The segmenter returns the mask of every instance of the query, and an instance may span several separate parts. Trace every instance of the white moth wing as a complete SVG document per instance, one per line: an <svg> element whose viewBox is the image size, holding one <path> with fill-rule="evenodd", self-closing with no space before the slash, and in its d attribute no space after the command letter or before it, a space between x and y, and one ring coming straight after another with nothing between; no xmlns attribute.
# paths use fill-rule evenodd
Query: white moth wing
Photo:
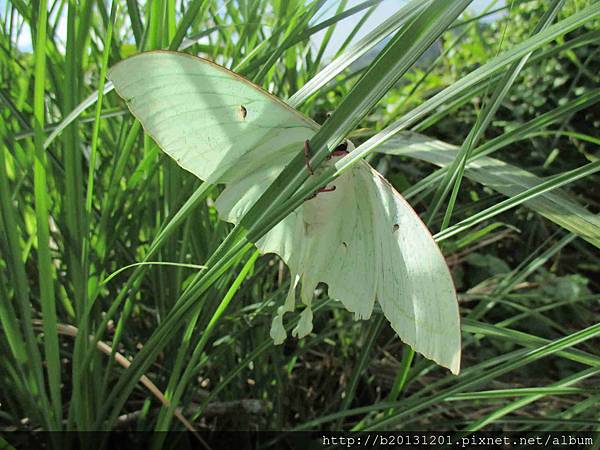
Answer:
<svg viewBox="0 0 600 450"><path fill-rule="evenodd" d="M301 150L304 141L314 135L318 125L270 94L236 74L222 67L203 59L182 53L163 51L154 51L133 56L117 64L106 75L113 83L118 94L125 99L130 110L157 144L181 166L203 180L213 183L225 183L239 179L261 167L281 162L281 150L289 149Z"/></svg>
<svg viewBox="0 0 600 450"><path fill-rule="evenodd" d="M320 193L293 212L255 244L264 253L276 253L286 262L292 274L292 283L285 304L279 308L270 333L277 343L285 339L283 314L294 309L296 285L302 281L301 298L306 305L294 334L303 337L312 330L312 314L310 306L315 286L320 282L327 283L330 297L340 300L357 318L370 318L375 299L379 302L385 315L400 338L418 352L457 373L460 362L460 334L457 301L448 268L429 232L413 210L391 186L365 162L360 162L331 183L336 191ZM222 218L235 223L241 218L318 128L316 124L281 101L236 74L208 61L180 53L159 51L140 54L123 61L110 70L108 76L149 135L181 166L206 182L226 184L226 188L217 200L217 207Z"/></svg>
<svg viewBox="0 0 600 450"><path fill-rule="evenodd" d="M458 374L460 367L461 341L458 303L451 275L444 258L428 229L404 198L378 173L371 168L372 178L370 189L373 193L372 203L374 217L378 218L374 235L380 248L379 252L380 268L377 292L377 300L381 306L384 314L403 341L419 353Z"/></svg>
<svg viewBox="0 0 600 450"><path fill-rule="evenodd" d="M340 301L359 319L369 319L376 299L399 337L416 351L455 373L459 373L461 345L459 311L453 282L444 258L429 231L412 208L390 184L366 162L361 161L328 185L337 188L331 192L321 192L314 198L308 200L256 243L262 253L275 253L282 257L290 269L293 280L286 304L280 308L271 332L274 339L279 343L286 337L281 318L285 312L293 310L293 291L300 280L302 287L300 295L306 307L300 324L293 333L301 337L311 331L311 302L314 290L319 282L327 283L329 296ZM253 189L255 175L235 186L228 187L217 201L217 207L221 216L234 223L240 219L245 211L262 194L262 189Z"/></svg>

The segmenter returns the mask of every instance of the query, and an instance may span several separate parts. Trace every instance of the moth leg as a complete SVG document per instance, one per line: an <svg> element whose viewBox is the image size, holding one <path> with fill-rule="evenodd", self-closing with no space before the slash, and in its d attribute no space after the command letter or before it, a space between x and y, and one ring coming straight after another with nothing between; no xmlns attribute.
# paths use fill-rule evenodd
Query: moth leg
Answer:
<svg viewBox="0 0 600 450"><path fill-rule="evenodd" d="M321 188L314 192L310 197L306 198L306 201L310 200L316 197L319 193L326 192L332 192L336 190L336 186L332 186L331 188Z"/></svg>
<svg viewBox="0 0 600 450"><path fill-rule="evenodd" d="M311 151L309 143L309 140L305 140L304 144L304 148L303 150L304 152L305 164L310 175L314 175L314 172L310 162L311 155Z"/></svg>
<svg viewBox="0 0 600 450"><path fill-rule="evenodd" d="M336 186L332 186L331 188L320 188L317 192L317 193L326 192L332 192L336 190Z"/></svg>

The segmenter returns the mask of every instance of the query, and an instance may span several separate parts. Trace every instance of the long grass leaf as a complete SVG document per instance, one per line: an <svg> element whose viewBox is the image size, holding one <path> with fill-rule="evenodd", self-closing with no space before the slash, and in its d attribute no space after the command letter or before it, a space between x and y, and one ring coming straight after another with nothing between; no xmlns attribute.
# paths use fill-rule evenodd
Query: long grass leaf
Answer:
<svg viewBox="0 0 600 450"><path fill-rule="evenodd" d="M45 119L46 48L47 6L46 0L40 0L39 5L37 26L35 30L35 70L34 93L34 119L35 141L34 170L34 190L36 219L39 281L39 294L43 313L45 358L47 365L48 381L53 414L52 419L52 429L59 431L62 427L61 371L58 336L56 329L57 318L54 290L54 271L50 251L48 186L46 169L47 165L45 152L43 131Z"/></svg>
<svg viewBox="0 0 600 450"><path fill-rule="evenodd" d="M560 191L544 193L523 203L528 207L564 228L576 234L596 246L600 248L600 218L592 213ZM499 160L488 157L480 157L467 164L465 173L468 178L491 188L509 197L513 197L541 185L543 181L531 173ZM420 159L444 167L454 161L458 147L420 135L409 134L390 141L378 149L383 153L408 156Z"/></svg>

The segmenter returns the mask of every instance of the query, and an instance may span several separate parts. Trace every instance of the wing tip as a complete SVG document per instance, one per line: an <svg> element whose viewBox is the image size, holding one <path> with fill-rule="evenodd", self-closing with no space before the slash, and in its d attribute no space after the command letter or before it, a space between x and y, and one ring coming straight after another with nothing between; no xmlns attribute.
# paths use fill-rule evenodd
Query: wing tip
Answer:
<svg viewBox="0 0 600 450"><path fill-rule="evenodd" d="M392 327L402 342L409 346L415 352L432 361L438 365L447 369L454 375L459 375L461 366L461 340L459 334L455 349L448 358L448 352L442 355L438 354L418 348L414 342L407 342L405 339L392 325Z"/></svg>
<svg viewBox="0 0 600 450"><path fill-rule="evenodd" d="M457 356L447 368L450 370L453 375L458 376L460 373L461 358L460 349Z"/></svg>
<svg viewBox="0 0 600 450"><path fill-rule="evenodd" d="M461 351L460 346L455 355L453 355L451 359L444 358L440 358L436 356L426 354L422 352L411 346L413 350L434 362L440 366L450 370L451 373L456 376L460 374L461 364Z"/></svg>

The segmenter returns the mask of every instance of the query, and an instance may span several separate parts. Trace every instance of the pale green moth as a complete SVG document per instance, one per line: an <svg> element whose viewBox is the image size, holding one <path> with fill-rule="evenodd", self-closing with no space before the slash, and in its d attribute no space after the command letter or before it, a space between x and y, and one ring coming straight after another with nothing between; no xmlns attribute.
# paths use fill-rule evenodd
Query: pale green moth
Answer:
<svg viewBox="0 0 600 450"><path fill-rule="evenodd" d="M384 178L363 160L331 182L327 189L304 203L255 244L262 253L274 253L280 256L290 269L292 281L285 303L279 307L271 328L271 335L276 343L282 343L287 335L282 324L284 313L294 310L296 286L300 284L300 297L305 306L293 335L302 337L312 331L311 301L318 282L327 283L329 297L338 300L359 319L369 319L376 299L398 336L416 351L455 373L459 372L461 346L459 316L456 294L448 267L429 231L409 205ZM236 74L209 61L182 53L157 51L136 55L116 65L108 75L119 95L125 99L130 110L157 144L181 166L201 179L213 184L220 183L227 186L215 203L221 218L235 224L318 129L319 125L270 94ZM322 164L335 164L341 152L336 152ZM346 141L348 152L355 148Z"/></svg>

